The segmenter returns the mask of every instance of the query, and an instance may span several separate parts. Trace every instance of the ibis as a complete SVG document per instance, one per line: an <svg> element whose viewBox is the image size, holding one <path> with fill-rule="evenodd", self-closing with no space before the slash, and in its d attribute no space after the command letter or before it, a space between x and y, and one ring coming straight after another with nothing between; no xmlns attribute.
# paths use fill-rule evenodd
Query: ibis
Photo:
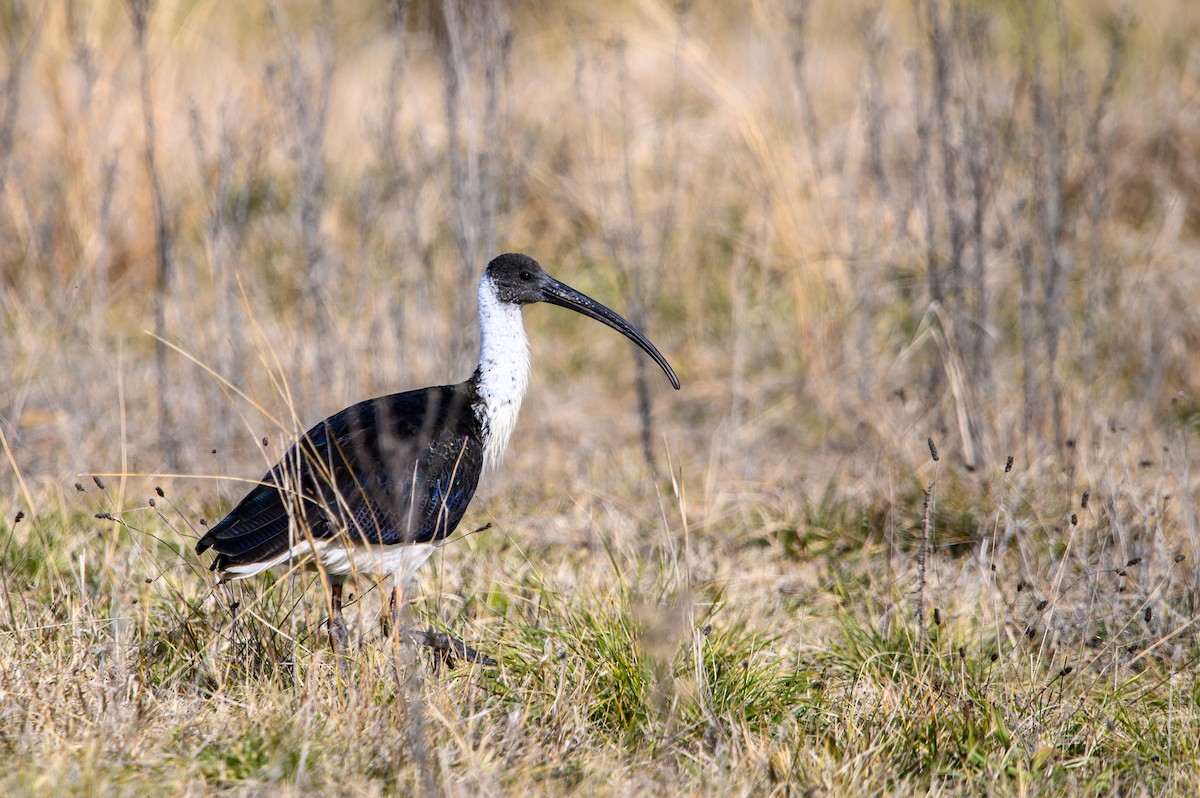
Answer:
<svg viewBox="0 0 1200 798"><path fill-rule="evenodd" d="M461 521L484 471L499 463L513 431L528 380L530 356L522 319L522 305L543 302L568 308L605 324L632 340L660 366L676 390L681 384L665 357L640 331L613 310L550 276L534 258L520 254L503 254L489 262L478 286L480 346L477 370L464 382L386 395L356 403L312 426L247 495L197 542L196 552L215 551L212 567L220 581L242 579L279 565L315 567L329 583L329 634L333 651L344 651L348 638L342 614L342 586L347 577L361 574L392 579L391 613L417 570ZM479 657L457 641L455 651Z"/></svg>

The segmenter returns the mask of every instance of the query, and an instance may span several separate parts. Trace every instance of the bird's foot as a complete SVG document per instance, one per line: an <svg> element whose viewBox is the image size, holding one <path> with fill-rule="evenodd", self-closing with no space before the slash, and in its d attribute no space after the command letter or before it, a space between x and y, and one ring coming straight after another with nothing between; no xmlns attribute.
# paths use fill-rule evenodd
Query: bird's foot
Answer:
<svg viewBox="0 0 1200 798"><path fill-rule="evenodd" d="M451 668L455 667L456 661L461 660L482 665L493 666L497 664L496 660L464 643L461 639L449 634L432 630L402 629L403 633L410 642L428 647L440 655L441 661Z"/></svg>

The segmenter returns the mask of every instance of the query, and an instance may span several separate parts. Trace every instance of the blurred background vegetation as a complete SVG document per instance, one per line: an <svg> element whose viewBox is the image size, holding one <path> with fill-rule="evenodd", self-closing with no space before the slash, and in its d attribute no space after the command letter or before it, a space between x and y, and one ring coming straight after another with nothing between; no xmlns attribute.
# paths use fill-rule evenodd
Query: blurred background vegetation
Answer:
<svg viewBox="0 0 1200 798"><path fill-rule="evenodd" d="M365 395L463 378L474 354L474 280L496 252L523 250L643 323L684 374L687 391L671 398L620 341L554 312L530 312L537 369L524 429L529 452L541 430L589 429L584 419L606 414L605 439L646 432L645 451L661 460L661 434L724 477L839 467L859 472L920 461L929 434L956 467L993 470L1011 453L1021 462L1081 457L1118 427L1154 459L1196 416L1196 241L1200 223L1196 96L1200 59L1192 44L1200 16L1189 4L1160 0L1129 9L1121 3L939 3L565 4L307 3L6 3L0 125L0 261L4 373L0 418L27 477L61 484L83 471L253 472L273 423L223 388L222 379L247 392L287 432Z"/></svg>

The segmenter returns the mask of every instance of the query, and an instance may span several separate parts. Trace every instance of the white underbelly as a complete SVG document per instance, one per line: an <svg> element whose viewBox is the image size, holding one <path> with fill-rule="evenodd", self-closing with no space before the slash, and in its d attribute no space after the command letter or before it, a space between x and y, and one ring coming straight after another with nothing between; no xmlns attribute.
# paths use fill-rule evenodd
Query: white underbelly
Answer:
<svg viewBox="0 0 1200 798"><path fill-rule="evenodd" d="M221 581L245 578L278 565L289 564L316 566L318 560L321 569L331 576L340 577L361 575L379 577L394 576L398 586L407 586L416 571L431 555L437 546L431 543L384 545L356 543L338 539L324 539L298 542L286 552L266 561L229 566L220 573Z"/></svg>

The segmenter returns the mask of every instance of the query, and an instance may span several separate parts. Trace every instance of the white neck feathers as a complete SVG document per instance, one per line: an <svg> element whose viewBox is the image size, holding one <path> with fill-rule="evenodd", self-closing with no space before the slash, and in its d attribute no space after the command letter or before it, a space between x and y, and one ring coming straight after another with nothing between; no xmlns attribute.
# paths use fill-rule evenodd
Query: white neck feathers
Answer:
<svg viewBox="0 0 1200 798"><path fill-rule="evenodd" d="M520 405L527 387L530 364L528 341L523 328L521 309L518 305L500 301L493 281L485 274L479 283L478 295L481 343L480 347L478 392L481 402L475 409L484 433L484 467L494 467L502 457L516 423Z"/></svg>

